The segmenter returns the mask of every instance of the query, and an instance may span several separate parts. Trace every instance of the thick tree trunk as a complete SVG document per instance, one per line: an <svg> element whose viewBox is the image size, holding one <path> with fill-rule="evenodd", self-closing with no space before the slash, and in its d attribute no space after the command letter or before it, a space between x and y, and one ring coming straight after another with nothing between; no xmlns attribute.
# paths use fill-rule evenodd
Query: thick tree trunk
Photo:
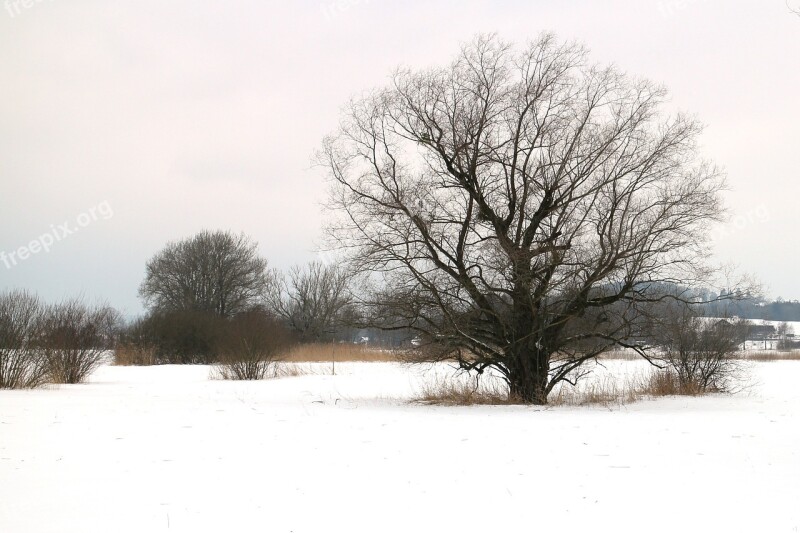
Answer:
<svg viewBox="0 0 800 533"><path fill-rule="evenodd" d="M507 377L509 384L509 390L510 396L524 403L536 405L547 405L547 394L549 363L547 356L539 352L526 352L519 354L515 354L512 358L512 364L509 365Z"/></svg>

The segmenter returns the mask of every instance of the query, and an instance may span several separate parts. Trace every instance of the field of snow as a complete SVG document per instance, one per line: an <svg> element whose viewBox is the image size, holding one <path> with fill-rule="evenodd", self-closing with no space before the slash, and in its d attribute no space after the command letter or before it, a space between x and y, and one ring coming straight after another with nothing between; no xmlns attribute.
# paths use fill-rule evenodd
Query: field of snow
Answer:
<svg viewBox="0 0 800 533"><path fill-rule="evenodd" d="M619 407L433 407L407 403L432 371L386 363L337 364L337 375L312 375L259 382L209 381L209 367L102 367L88 384L29 391L0 391L0 533L52 532L338 532L617 531L792 532L800 525L800 361L754 363L754 384L748 392L731 396L677 397L643 401ZM641 362L609 361L611 372L640 371Z"/></svg>
<svg viewBox="0 0 800 533"><path fill-rule="evenodd" d="M761 325L772 325L776 327L782 324L786 324L789 326L790 332L794 332L800 334L800 322L794 321L784 321L786 322L768 320L754 319L749 321L754 324Z"/></svg>

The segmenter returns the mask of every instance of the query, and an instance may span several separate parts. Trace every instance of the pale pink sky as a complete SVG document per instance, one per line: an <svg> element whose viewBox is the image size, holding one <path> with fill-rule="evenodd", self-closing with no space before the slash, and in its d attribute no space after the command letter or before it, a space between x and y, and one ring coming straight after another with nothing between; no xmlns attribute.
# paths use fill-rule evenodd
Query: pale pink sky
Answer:
<svg viewBox="0 0 800 533"><path fill-rule="evenodd" d="M323 172L311 167L310 158L324 134L336 128L340 106L352 95L382 83L397 65L425 66L449 61L463 42L479 32L498 32L504 39L523 41L545 30L586 43L596 61L613 62L627 71L668 85L675 107L695 113L708 126L703 139L704 153L728 171L731 223L716 233L716 258L759 276L771 295L799 299L800 164L800 17L791 13L785 0L539 1L414 1L362 0L273 2L265 1L116 1L42 0L27 5L11 0L0 6L0 252L12 252L49 232L61 239L9 268L0 261L0 289L27 286L51 300L76 293L107 301L131 314L141 310L136 294L146 260L166 242L208 227L243 231L259 241L263 253L278 268L313 257L323 216L319 203L324 196ZM57 228L66 221L80 230L62 237Z"/></svg>

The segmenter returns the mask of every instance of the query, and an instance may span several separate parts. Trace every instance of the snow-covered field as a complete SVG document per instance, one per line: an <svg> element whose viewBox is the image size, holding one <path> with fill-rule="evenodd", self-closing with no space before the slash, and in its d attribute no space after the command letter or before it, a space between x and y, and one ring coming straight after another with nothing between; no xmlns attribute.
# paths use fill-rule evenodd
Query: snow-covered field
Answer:
<svg viewBox="0 0 800 533"><path fill-rule="evenodd" d="M430 407L407 403L431 371L384 363L337 364L337 375L314 375L259 382L209 381L209 367L102 367L88 384L31 391L0 391L0 533L44 532L368 532L577 531L792 532L800 526L800 362L754 363L755 384L748 392L732 396L680 397L644 401L620 407ZM638 372L640 362L611 361L612 371Z"/></svg>
<svg viewBox="0 0 800 533"><path fill-rule="evenodd" d="M777 328L780 324L785 324L789 327L790 333L792 332L800 334L800 322L792 321L784 321L786 322L757 319L752 319L748 321L756 325L771 325Z"/></svg>

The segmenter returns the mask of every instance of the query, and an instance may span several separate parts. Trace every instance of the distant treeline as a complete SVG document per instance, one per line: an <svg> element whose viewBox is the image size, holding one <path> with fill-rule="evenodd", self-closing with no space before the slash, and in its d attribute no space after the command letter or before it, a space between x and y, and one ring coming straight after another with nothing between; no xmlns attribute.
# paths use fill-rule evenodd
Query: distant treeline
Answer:
<svg viewBox="0 0 800 533"><path fill-rule="evenodd" d="M800 321L800 301L786 301L779 299L771 302L760 300L728 301L717 302L707 305L707 309L705 313L707 316L724 317L736 316L747 319L760 319L776 321Z"/></svg>

